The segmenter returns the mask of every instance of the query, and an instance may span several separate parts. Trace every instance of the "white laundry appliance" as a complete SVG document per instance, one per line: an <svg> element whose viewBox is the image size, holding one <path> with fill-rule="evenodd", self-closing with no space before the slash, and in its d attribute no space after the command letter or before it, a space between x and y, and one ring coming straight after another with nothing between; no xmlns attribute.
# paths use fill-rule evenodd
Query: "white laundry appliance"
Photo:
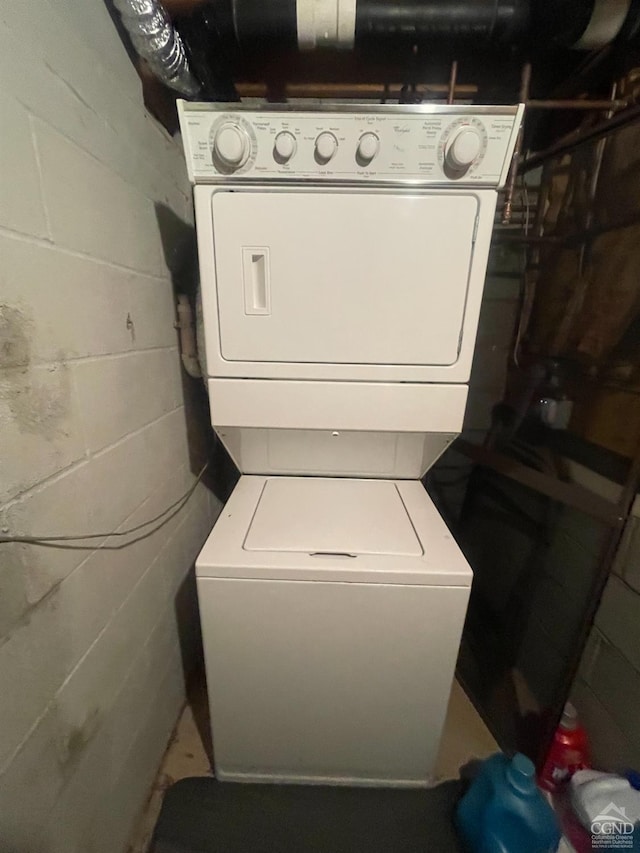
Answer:
<svg viewBox="0 0 640 853"><path fill-rule="evenodd" d="M207 380L213 426L243 474L197 560L196 569L212 724L216 775L221 779L422 786L429 782L444 722L473 573L419 480L461 430L498 189L505 181L522 115L522 107L394 106L254 107L178 102L188 172L194 188L204 321Z"/></svg>

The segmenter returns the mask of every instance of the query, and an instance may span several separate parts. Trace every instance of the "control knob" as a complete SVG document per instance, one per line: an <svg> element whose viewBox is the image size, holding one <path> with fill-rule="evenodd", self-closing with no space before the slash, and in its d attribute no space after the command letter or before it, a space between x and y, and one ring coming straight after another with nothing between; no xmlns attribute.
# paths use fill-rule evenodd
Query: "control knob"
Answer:
<svg viewBox="0 0 640 853"><path fill-rule="evenodd" d="M329 132L322 132L317 136L315 143L315 157L318 162L322 164L326 164L332 159L336 152L338 147L338 142L335 136Z"/></svg>
<svg viewBox="0 0 640 853"><path fill-rule="evenodd" d="M220 126L215 135L213 142L213 148L214 158L226 169L233 171L241 167L247 160L251 145L249 137L244 128L230 122L226 122Z"/></svg>
<svg viewBox="0 0 640 853"><path fill-rule="evenodd" d="M296 140L293 134L287 131L282 131L276 135L274 142L274 158L280 163L286 163L292 157L296 150L297 145Z"/></svg>
<svg viewBox="0 0 640 853"><path fill-rule="evenodd" d="M365 165L371 162L377 154L379 149L379 137L374 133L370 132L366 132L359 139L356 155L356 159L360 164Z"/></svg>
<svg viewBox="0 0 640 853"><path fill-rule="evenodd" d="M445 149L444 156L446 164L453 170L457 172L462 172L467 170L474 162L480 153L482 146L482 141L479 133L474 127L464 126L459 128L447 142Z"/></svg>

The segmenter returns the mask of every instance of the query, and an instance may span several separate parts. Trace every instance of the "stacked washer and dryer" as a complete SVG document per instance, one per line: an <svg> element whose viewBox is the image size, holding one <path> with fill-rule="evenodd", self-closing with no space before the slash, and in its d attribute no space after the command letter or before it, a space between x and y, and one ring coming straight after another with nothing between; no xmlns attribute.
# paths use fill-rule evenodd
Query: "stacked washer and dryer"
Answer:
<svg viewBox="0 0 640 853"><path fill-rule="evenodd" d="M181 101L179 112L189 176L194 187L210 406L213 425L242 475L196 562L196 568L217 778L231 780L410 786L428 784L442 733L473 573L419 480L461 431L498 190L505 180L522 116L522 107L412 106L246 107Z"/></svg>

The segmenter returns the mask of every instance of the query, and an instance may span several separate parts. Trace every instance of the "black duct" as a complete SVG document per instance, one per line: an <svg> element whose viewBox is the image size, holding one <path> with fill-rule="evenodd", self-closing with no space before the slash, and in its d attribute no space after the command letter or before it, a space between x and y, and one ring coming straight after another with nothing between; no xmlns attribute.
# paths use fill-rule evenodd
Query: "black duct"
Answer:
<svg viewBox="0 0 640 853"><path fill-rule="evenodd" d="M523 38L527 31L529 18L529 0L450 0L443 2L421 2L417 0L407 0L397 3L390 3L386 0L358 0L356 7L355 39L358 43L370 40L389 40L414 44L432 43L443 40L454 42L471 39L489 44L512 43Z"/></svg>
<svg viewBox="0 0 640 853"><path fill-rule="evenodd" d="M535 43L536 48L560 48L595 49L617 40L630 41L640 31L640 0L432 0L428 2L421 0L323 0L216 0L216 15L227 22L230 33L241 49L299 48L305 50L325 47L349 49L353 47L366 49L381 44L396 48L408 45L429 48L467 43L477 47Z"/></svg>

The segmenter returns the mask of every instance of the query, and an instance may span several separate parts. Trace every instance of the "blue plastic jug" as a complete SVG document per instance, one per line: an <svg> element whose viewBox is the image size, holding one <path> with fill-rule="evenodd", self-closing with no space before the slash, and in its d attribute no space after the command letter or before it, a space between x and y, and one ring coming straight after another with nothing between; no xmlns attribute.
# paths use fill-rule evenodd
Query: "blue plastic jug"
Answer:
<svg viewBox="0 0 640 853"><path fill-rule="evenodd" d="M460 802L456 811L456 825L464 843L471 853L550 853L557 850L561 834L555 813L536 785L534 764L525 756L518 753L511 759L502 754L496 754L485 761L479 773Z"/></svg>

